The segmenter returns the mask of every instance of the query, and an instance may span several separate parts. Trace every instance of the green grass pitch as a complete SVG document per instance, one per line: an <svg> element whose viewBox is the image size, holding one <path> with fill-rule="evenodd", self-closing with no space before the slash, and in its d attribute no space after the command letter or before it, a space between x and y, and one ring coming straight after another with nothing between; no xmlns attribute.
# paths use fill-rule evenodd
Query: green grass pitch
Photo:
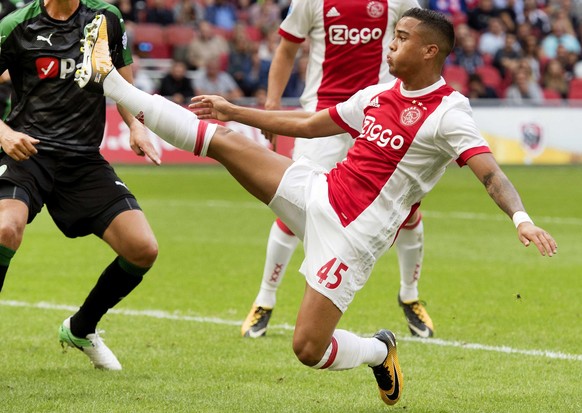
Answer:
<svg viewBox="0 0 582 413"><path fill-rule="evenodd" d="M140 287L101 321L104 337L125 368L120 372L94 371L85 356L73 349L63 354L57 340L58 325L78 307L114 253L94 236L70 241L58 232L45 210L26 230L23 244L13 260L0 300L0 412L203 412L463 412L582 412L582 206L582 167L505 167L535 222L552 233L560 245L558 256L543 259L533 247L525 248L518 242L512 222L500 212L468 169L452 167L422 205L426 235L425 261L419 289L436 326L436 340L411 340L396 300L399 283L396 255L392 250L379 261L369 282L357 296L339 326L367 336L384 327L396 331L405 384L401 403L389 408L380 401L370 369L363 367L343 372L313 371L297 362L291 348L292 328L305 283L297 271L304 253L298 248L280 290L267 338L244 341L238 330L258 290L268 232L274 217L270 210L246 193L221 167L117 167L118 173L136 195L157 236L160 247L159 259Z"/></svg>

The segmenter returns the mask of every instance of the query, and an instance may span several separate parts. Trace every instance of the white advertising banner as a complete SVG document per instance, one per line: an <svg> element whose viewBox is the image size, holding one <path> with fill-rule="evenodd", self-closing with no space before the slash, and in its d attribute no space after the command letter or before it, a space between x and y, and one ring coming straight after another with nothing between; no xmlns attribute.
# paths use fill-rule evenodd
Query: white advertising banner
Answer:
<svg viewBox="0 0 582 413"><path fill-rule="evenodd" d="M568 107L474 107L474 118L482 134L489 143L494 154L500 164L559 164L582 163L582 108Z"/></svg>

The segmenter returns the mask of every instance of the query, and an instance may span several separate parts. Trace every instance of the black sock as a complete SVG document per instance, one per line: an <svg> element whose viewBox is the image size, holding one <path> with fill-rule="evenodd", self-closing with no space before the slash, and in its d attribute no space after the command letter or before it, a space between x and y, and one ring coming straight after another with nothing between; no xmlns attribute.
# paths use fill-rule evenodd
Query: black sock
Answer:
<svg viewBox="0 0 582 413"><path fill-rule="evenodd" d="M8 269L8 266L0 265L0 293L2 290L3 284L5 279L6 273Z"/></svg>
<svg viewBox="0 0 582 413"><path fill-rule="evenodd" d="M149 268L140 268L128 262L121 257L117 257L105 270L101 275L96 284L77 313L71 319L71 332L78 337L84 337L88 334L94 333L98 322L106 312L117 304L134 289L139 285Z"/></svg>
<svg viewBox="0 0 582 413"><path fill-rule="evenodd" d="M0 244L0 291L1 293L5 278L10 262L16 251L6 247Z"/></svg>

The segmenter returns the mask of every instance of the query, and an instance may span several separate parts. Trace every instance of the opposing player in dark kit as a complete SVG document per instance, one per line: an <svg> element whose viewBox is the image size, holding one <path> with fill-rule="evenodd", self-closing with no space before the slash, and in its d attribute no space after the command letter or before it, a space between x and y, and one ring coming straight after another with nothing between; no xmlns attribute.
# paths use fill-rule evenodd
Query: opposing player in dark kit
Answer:
<svg viewBox="0 0 582 413"><path fill-rule="evenodd" d="M58 331L61 344L79 349L87 355L96 368L120 370L122 365L98 335L96 327L102 316L135 288L156 260L158 248L156 239L134 196L99 152L105 125L105 98L78 88L74 81L76 66L82 56L79 47L85 28L98 14L108 21L111 56L121 76L131 82L131 53L127 46L127 37L119 10L102 0L36 0L0 21L0 72L9 71L14 89L12 110L5 122L0 122L0 142L2 149L0 156L0 290L11 260L21 243L26 225L32 221L45 204L54 222L67 237L78 237L93 234L103 239L118 255L103 272L78 312L64 321ZM155 164L160 162L157 152L150 143L146 128L121 107L120 112L130 129L130 145L138 155L147 155ZM47 273L38 276L51 276Z"/></svg>

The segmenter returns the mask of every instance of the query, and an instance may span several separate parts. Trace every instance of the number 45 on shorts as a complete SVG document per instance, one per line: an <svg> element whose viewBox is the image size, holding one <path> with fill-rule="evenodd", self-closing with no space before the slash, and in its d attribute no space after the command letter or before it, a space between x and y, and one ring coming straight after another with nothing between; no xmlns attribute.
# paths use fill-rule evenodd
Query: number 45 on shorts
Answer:
<svg viewBox="0 0 582 413"><path fill-rule="evenodd" d="M333 258L321 267L317 273L317 277L319 278L319 284L322 284L330 278L330 272L333 278L330 281L325 284L325 287L332 290L337 288L340 284L342 280L342 275L349 267L344 263L340 261L336 258Z"/></svg>

